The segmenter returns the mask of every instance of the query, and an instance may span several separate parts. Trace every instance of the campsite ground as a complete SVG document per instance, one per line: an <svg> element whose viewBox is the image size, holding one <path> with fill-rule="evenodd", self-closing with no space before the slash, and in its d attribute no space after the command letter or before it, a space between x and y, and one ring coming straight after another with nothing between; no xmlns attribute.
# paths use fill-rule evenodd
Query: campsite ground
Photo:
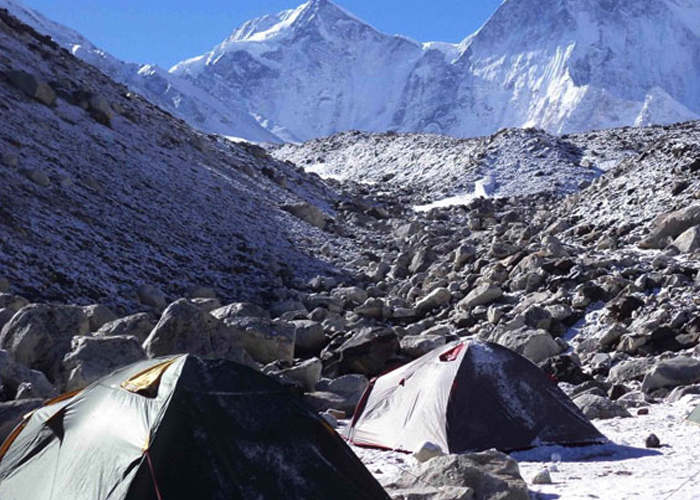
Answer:
<svg viewBox="0 0 700 500"><path fill-rule="evenodd" d="M512 454L519 463L522 475L530 486L533 500L633 499L642 500L700 500L700 427L685 421L685 417L700 401L700 397L687 396L676 404L666 403L649 406L649 415L637 415L637 409L631 409L632 418L616 418L608 420L595 420L594 424L611 440L610 444L575 448L545 447ZM380 482L386 482L403 469L410 469L415 462L411 456L393 452L365 449L354 447L355 451ZM550 469L553 484L548 485L532 485L531 479L545 467ZM645 448L645 438L652 433L656 434L663 445L655 450Z"/></svg>

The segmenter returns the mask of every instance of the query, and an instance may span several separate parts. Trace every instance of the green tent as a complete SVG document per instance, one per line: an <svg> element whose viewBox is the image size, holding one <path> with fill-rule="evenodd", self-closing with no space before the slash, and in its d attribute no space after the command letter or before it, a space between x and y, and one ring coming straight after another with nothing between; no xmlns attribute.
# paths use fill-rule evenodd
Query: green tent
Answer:
<svg viewBox="0 0 700 500"><path fill-rule="evenodd" d="M695 409L687 418L687 420L693 423L699 424L700 426L700 405L698 405Z"/></svg>
<svg viewBox="0 0 700 500"><path fill-rule="evenodd" d="M308 410L299 399L274 381L249 368L227 361L202 359L186 355L138 363L118 371L79 392L51 401L25 418L0 448L0 499L5 500L215 500L299 499L388 500L387 494L343 441L322 419Z"/></svg>

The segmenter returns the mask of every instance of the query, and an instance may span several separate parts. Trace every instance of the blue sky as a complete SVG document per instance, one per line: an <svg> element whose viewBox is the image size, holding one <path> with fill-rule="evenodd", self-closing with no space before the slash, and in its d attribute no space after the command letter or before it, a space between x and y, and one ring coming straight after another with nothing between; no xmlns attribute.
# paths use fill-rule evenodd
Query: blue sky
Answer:
<svg viewBox="0 0 700 500"><path fill-rule="evenodd" d="M245 21L264 14L273 13L300 5L305 0L33 0L21 0L24 4L37 10L48 17L80 32L97 45L123 60L146 63L156 63L166 68L184 59L198 55L210 49L225 38L239 25ZM419 41L435 41L458 42L480 27L503 0L338 0L334 2L368 22L381 31L406 35Z"/></svg>

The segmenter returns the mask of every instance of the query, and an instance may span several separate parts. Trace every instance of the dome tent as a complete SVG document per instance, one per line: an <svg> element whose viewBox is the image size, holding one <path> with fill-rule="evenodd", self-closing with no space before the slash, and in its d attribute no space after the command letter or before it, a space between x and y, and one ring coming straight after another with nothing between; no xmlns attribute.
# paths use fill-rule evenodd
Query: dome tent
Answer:
<svg viewBox="0 0 700 500"><path fill-rule="evenodd" d="M605 438L545 373L527 359L504 347L494 344L475 341L458 341L435 350L412 362L375 379L367 389L347 431L348 440L357 445L412 452L427 441L440 445L446 452L461 453L495 448L502 451L513 451L548 444L576 445L606 442Z"/></svg>
<svg viewBox="0 0 700 500"><path fill-rule="evenodd" d="M75 394L54 400L27 417L8 438L0 450L0 497L4 500L137 500L191 500L346 499L388 500L386 493L342 440L322 419L308 410L299 399L274 381L251 369L228 361L205 360L186 355L142 362L118 371Z"/></svg>

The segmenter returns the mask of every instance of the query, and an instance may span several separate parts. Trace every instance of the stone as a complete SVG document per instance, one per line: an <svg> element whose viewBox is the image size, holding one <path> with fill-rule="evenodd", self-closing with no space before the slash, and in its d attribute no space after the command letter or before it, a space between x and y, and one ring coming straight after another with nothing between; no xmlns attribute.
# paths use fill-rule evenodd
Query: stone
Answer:
<svg viewBox="0 0 700 500"><path fill-rule="evenodd" d="M596 419L608 419L618 417L629 417L631 416L627 410L615 402L606 397L589 393L584 393L573 399L573 401L579 408L582 412L589 420Z"/></svg>
<svg viewBox="0 0 700 500"><path fill-rule="evenodd" d="M417 302L415 307L418 314L424 314L438 308L448 305L451 301L452 295L447 288L440 287L434 290Z"/></svg>
<svg viewBox="0 0 700 500"><path fill-rule="evenodd" d="M580 366L573 360L571 356L565 355L549 357L539 364L540 368L557 382L566 382L575 385L579 385L591 379L591 377L585 374Z"/></svg>
<svg viewBox="0 0 700 500"><path fill-rule="evenodd" d="M524 313L525 324L530 327L535 329L548 330L550 329L552 322L552 315L542 307L532 305Z"/></svg>
<svg viewBox="0 0 700 500"><path fill-rule="evenodd" d="M241 332L219 320L210 314L203 312L194 304L186 299L181 299L168 306L157 324L143 343L143 347L150 358L154 357L185 353L208 357L215 357L229 360L250 366L255 366L243 346Z"/></svg>
<svg viewBox="0 0 700 500"><path fill-rule="evenodd" d="M534 363L539 363L552 356L559 354L563 351L562 347L554 340L550 334L543 330L533 330L525 327L515 330L506 332L497 337L496 342L501 345L508 348L529 359Z"/></svg>
<svg viewBox="0 0 700 500"><path fill-rule="evenodd" d="M294 355L297 357L302 357L315 356L319 355L327 343L324 329L321 324L310 320L296 320L289 322L294 326L295 332L295 346Z"/></svg>
<svg viewBox="0 0 700 500"><path fill-rule="evenodd" d="M662 361L645 375L642 384L642 391L648 394L657 389L664 388L674 388L680 386L689 385L700 382L700 359L685 357L679 357Z"/></svg>
<svg viewBox="0 0 700 500"><path fill-rule="evenodd" d="M7 76L12 84L27 95L48 106L52 106L56 103L57 96L54 90L45 82L40 79L36 76L21 70L16 70L7 72Z"/></svg>
<svg viewBox="0 0 700 500"><path fill-rule="evenodd" d="M357 373L369 376L376 376L385 370L387 364L397 353L400 347L398 338L393 331L381 328L377 329L367 328L358 332L340 346L333 353L327 352L323 355L324 365L324 374L332 373L339 375L350 373Z"/></svg>
<svg viewBox="0 0 700 500"><path fill-rule="evenodd" d="M259 363L266 364L276 361L293 362L295 349L295 325L282 320L268 320L257 318L229 318L225 320L225 324L234 328L250 356Z"/></svg>
<svg viewBox="0 0 700 500"><path fill-rule="evenodd" d="M418 488L425 488L425 484L432 486L432 495L448 495L438 496L416 497L421 498L452 500L458 498L470 498L476 500L530 500L527 484L521 477L517 462L501 452L491 450L480 453L438 456L424 463L420 463L408 470L402 471L392 480L384 485L390 495L394 498L417 498L406 491ZM455 495L454 487L459 489Z"/></svg>
<svg viewBox="0 0 700 500"><path fill-rule="evenodd" d="M477 249L472 245L462 245L458 247L455 253L454 267L458 270L462 268L466 264L474 260L477 253Z"/></svg>
<svg viewBox="0 0 700 500"><path fill-rule="evenodd" d="M549 470L545 468L541 470L534 476L532 480L532 484L542 485L543 484L552 484L552 480L551 475Z"/></svg>
<svg viewBox="0 0 700 500"><path fill-rule="evenodd" d="M610 370L608 378L608 381L612 383L623 383L635 380L641 380L652 366L653 364L653 360L645 358L623 361L613 366Z"/></svg>
<svg viewBox="0 0 700 500"><path fill-rule="evenodd" d="M630 318L634 312L644 306L644 301L638 297L627 295L617 299L608 304L607 308L613 318L617 321L624 321Z"/></svg>
<svg viewBox="0 0 700 500"><path fill-rule="evenodd" d="M88 112L96 121L106 126L110 126L114 113L107 99L103 95L97 94L92 94L88 100Z"/></svg>
<svg viewBox="0 0 700 500"><path fill-rule="evenodd" d="M383 300L379 298L370 298L361 305L354 309L355 314L369 318L380 319L386 315L387 309Z"/></svg>
<svg viewBox="0 0 700 500"><path fill-rule="evenodd" d="M41 187L45 188L51 186L51 181L47 174L41 170L37 169L23 169L22 172L25 177L34 183Z"/></svg>
<svg viewBox="0 0 700 500"><path fill-rule="evenodd" d="M16 397L17 393L23 385L29 384L35 397L46 399L54 397L57 393L53 386L42 372L37 370L33 370L15 361L7 351L0 350L0 381L5 393L6 397Z"/></svg>
<svg viewBox="0 0 700 500"><path fill-rule="evenodd" d="M143 343L157 323L149 313L138 313L133 315L114 320L104 324L93 334L96 336L104 337L115 336L133 336Z"/></svg>
<svg viewBox="0 0 700 500"><path fill-rule="evenodd" d="M247 317L254 318L271 319L270 314L264 309L254 304L245 302L239 302L237 303L233 303L212 311L211 314L218 319L225 320L228 318L242 318Z"/></svg>
<svg viewBox="0 0 700 500"><path fill-rule="evenodd" d="M9 280L3 276L0 275L0 293L4 294L9 292L11 287L10 284Z"/></svg>
<svg viewBox="0 0 700 500"><path fill-rule="evenodd" d="M263 371L265 374L277 377L290 382L301 387L305 392L313 392L316 386L321 379L322 361L317 358L312 358L291 366L293 367L278 369L273 366L276 364L268 365L272 368L265 367Z"/></svg>
<svg viewBox="0 0 700 500"><path fill-rule="evenodd" d="M142 284L137 289L138 301L145 306L149 307L158 312L163 311L167 305L166 299L164 293L158 288L152 285Z"/></svg>
<svg viewBox="0 0 700 500"><path fill-rule="evenodd" d="M653 449L660 448L661 444L660 440L656 435L652 433L645 440L645 447L648 448Z"/></svg>
<svg viewBox="0 0 700 500"><path fill-rule="evenodd" d="M413 336L409 335L404 337L400 340L400 347L402 352L412 358L418 358L432 351L433 350L446 344L446 337L441 335L432 335L429 334Z"/></svg>
<svg viewBox="0 0 700 500"><path fill-rule="evenodd" d="M4 293L0 293L0 309L6 309L12 311L14 314L24 307L29 305L29 301L21 296Z"/></svg>
<svg viewBox="0 0 700 500"><path fill-rule="evenodd" d="M64 390L71 391L84 388L99 379L122 367L129 365L147 358L146 353L137 338L132 336L115 336L105 337L77 336L72 339L72 350L63 359L63 368Z"/></svg>
<svg viewBox="0 0 700 500"><path fill-rule="evenodd" d="M83 311L87 316L89 323L90 332L97 332L101 327L110 322L117 320L118 316L114 312L104 305L91 305L83 307Z"/></svg>
<svg viewBox="0 0 700 500"><path fill-rule="evenodd" d="M355 305L359 305L363 303L368 299L368 295L366 291L359 287L341 287L333 290L332 295L337 298L346 303L350 303Z"/></svg>
<svg viewBox="0 0 700 500"><path fill-rule="evenodd" d="M445 453L440 446L434 443L427 441L418 446L418 447L412 454L413 458L414 458L421 463L426 462L431 459L440 456L444 456Z"/></svg>
<svg viewBox="0 0 700 500"><path fill-rule="evenodd" d="M674 240L673 245L683 253L692 253L700 249L700 226L694 226L684 232Z"/></svg>
<svg viewBox="0 0 700 500"><path fill-rule="evenodd" d="M677 211L663 214L656 218L652 223L651 230L647 237L638 243L639 247L645 249L660 249L664 248L671 238L675 238L691 228L700 224L700 205L693 205Z"/></svg>
<svg viewBox="0 0 700 500"><path fill-rule="evenodd" d="M201 310L205 312L210 313L221 308L222 304L218 298L211 298L195 297L190 299L192 303L198 306Z"/></svg>
<svg viewBox="0 0 700 500"><path fill-rule="evenodd" d="M313 226L323 230L326 228L327 222L327 215L317 207L309 203L305 202L303 203L284 205L281 208L296 217Z"/></svg>
<svg viewBox="0 0 700 500"><path fill-rule="evenodd" d="M346 399L339 395L333 393L317 391L305 394L302 399L307 406L314 411L319 412L324 412L333 409L342 410L343 406L347 406Z"/></svg>
<svg viewBox="0 0 700 500"><path fill-rule="evenodd" d="M503 296L503 291L497 286L489 283L485 283L474 288L458 305L462 310L469 311L474 308L481 305L487 305L499 299Z"/></svg>
<svg viewBox="0 0 700 500"><path fill-rule="evenodd" d="M337 408L351 415L354 411L356 407L369 385L369 380L365 376L358 374L347 374L332 380L325 379L320 381L316 386L316 390L325 391L333 393L343 397L345 407Z"/></svg>
<svg viewBox="0 0 700 500"><path fill-rule="evenodd" d="M437 256L433 250L429 248L423 248L414 254L413 258L410 263L408 267L409 273L414 274L421 273L427 271L431 264L437 260Z"/></svg>
<svg viewBox="0 0 700 500"><path fill-rule="evenodd" d="M13 317L2 329L0 333L0 348L7 350L16 361L28 367L42 371L52 381L58 378L62 357L71 350L71 341L73 337L89 333L89 321L82 308L75 306L58 306L34 304L25 307L16 313Z"/></svg>

